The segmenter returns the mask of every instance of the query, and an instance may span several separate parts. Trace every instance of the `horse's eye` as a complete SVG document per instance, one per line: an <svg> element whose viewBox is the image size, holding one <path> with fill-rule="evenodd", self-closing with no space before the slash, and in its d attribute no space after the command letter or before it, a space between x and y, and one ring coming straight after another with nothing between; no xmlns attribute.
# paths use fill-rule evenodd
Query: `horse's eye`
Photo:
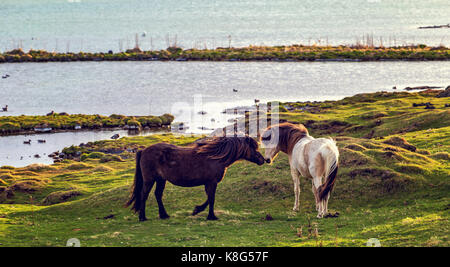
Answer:
<svg viewBox="0 0 450 267"><path fill-rule="evenodd" d="M271 139L271 135L268 136L264 137L262 137L263 142L264 141L267 141Z"/></svg>

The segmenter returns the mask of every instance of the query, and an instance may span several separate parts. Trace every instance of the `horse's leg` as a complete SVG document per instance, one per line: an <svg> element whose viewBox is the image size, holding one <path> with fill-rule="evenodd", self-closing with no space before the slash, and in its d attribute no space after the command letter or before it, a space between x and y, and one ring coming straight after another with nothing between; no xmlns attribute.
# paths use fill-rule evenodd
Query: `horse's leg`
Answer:
<svg viewBox="0 0 450 267"><path fill-rule="evenodd" d="M300 176L299 172L295 169L291 167L291 174L294 184L295 201L293 209L293 211L298 211L299 209L300 188Z"/></svg>
<svg viewBox="0 0 450 267"><path fill-rule="evenodd" d="M156 183L155 196L158 204L159 210L159 215L161 219L166 219L170 217L167 213L164 207L162 200L163 192L165 187L166 181L166 180L162 178L158 178L156 181Z"/></svg>
<svg viewBox="0 0 450 267"><path fill-rule="evenodd" d="M328 213L328 202L330 197L330 193L327 193L329 194L325 197L324 202L324 209L323 213L325 217Z"/></svg>
<svg viewBox="0 0 450 267"><path fill-rule="evenodd" d="M321 185L322 180L320 176L317 176L313 177L313 191L315 191L315 195L317 195L316 200L316 205L318 212L317 218L322 218L324 214L323 213L323 200L320 200L318 194L318 190Z"/></svg>
<svg viewBox="0 0 450 267"><path fill-rule="evenodd" d="M139 212L139 220L142 221L146 221L147 219L145 214L145 210L146 202L148 198L150 192L154 184L155 180L152 178L149 180L144 180L144 185L142 190L143 190L141 198L141 204Z"/></svg>
<svg viewBox="0 0 450 267"><path fill-rule="evenodd" d="M316 206L316 211L318 211L319 206L318 202L319 203L318 193L316 189L315 190L314 182L312 182L312 191L314 195L315 199L315 204L316 202L315 208Z"/></svg>
<svg viewBox="0 0 450 267"><path fill-rule="evenodd" d="M208 198L204 203L200 205L195 207L193 212L192 214L193 216L205 210L208 205ZM205 190L206 192L206 188L207 188L205 185Z"/></svg>
<svg viewBox="0 0 450 267"><path fill-rule="evenodd" d="M208 198L207 203L208 201L209 207L209 213L207 219L210 220L215 220L219 219L215 216L214 211L215 194L216 192L217 183L213 182L210 183L205 186L205 187Z"/></svg>

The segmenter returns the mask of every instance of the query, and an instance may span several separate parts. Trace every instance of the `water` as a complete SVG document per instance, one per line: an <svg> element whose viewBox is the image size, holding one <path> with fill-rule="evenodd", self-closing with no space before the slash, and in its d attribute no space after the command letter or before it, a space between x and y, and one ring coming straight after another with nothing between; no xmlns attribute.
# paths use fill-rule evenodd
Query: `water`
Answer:
<svg viewBox="0 0 450 267"><path fill-rule="evenodd" d="M195 95L202 95L202 104L197 105L192 117L202 110L208 112L203 118L210 121L211 116L220 114L223 109L241 105L251 105L256 97L263 102L275 100L286 101L294 101L338 99L359 93L389 90L394 86L401 89L407 86L427 85L444 87L450 84L450 60L441 62L361 62L357 63L343 62L172 62L95 62L0 64L0 74L10 74L9 78L0 80L0 105L9 105L9 111L0 115L46 115L49 111L89 114L159 115L165 113L173 113L179 119L181 115L179 111L194 105Z"/></svg>
<svg viewBox="0 0 450 267"><path fill-rule="evenodd" d="M111 136L117 133L121 136L147 135L160 133L162 132L143 131L138 133L138 134L124 130L106 131L88 131L68 132L49 134L37 134L13 136L0 136L0 166L8 165L10 166L21 167L36 163L49 164L53 163L53 159L47 156L56 151L60 151L64 148L73 145L78 145L82 143L92 142L100 140L110 139ZM45 139L46 143L38 143L38 139ZM27 141L32 139L31 144L23 144L23 141ZM39 155L41 158L35 158L35 155Z"/></svg>
<svg viewBox="0 0 450 267"><path fill-rule="evenodd" d="M382 37L384 45L400 45L414 43L423 43L431 45L450 44L449 29L437 29L419 30L418 26L438 25L450 23L448 16L450 6L447 0L414 1L410 0L304 0L300 1L288 0L273 1L267 0L229 0L225 1L213 0L208 1L196 0L185 1L171 0L162 1L153 0L1 0L0 5L0 51L10 50L17 47L40 49L63 52L70 51L119 51L134 47L135 43L135 34L139 33L139 43L142 49L160 49L176 44L185 48L210 48L230 45L234 46L261 45L282 45L298 43L309 44L353 44L365 34L373 34L377 45Z"/></svg>

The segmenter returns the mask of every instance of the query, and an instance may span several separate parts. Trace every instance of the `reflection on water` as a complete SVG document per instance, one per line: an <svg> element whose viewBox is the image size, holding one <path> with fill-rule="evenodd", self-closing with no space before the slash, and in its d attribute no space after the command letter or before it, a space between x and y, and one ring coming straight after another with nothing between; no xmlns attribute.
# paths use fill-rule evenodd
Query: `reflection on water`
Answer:
<svg viewBox="0 0 450 267"><path fill-rule="evenodd" d="M119 134L121 138L125 136L148 135L162 133L161 131L154 131L146 130L138 132L134 131L118 130L113 131L109 130L104 130L100 131L83 131L58 133L5 136L0 137L0 166L9 165L9 166L22 167L34 163L38 163L49 164L53 163L53 159L49 158L48 155L56 151L60 151L64 148L73 145L101 140L110 139L112 135ZM24 144L24 141L27 141L31 139L31 144ZM45 143L39 143L38 140L45 140ZM37 154L39 158L35 157Z"/></svg>

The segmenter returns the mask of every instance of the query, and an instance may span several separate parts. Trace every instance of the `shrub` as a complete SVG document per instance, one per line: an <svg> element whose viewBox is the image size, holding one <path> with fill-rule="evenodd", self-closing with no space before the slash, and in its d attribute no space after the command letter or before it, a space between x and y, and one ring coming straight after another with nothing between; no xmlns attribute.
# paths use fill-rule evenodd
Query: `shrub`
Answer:
<svg viewBox="0 0 450 267"><path fill-rule="evenodd" d="M161 119L162 125L169 125L173 122L174 118L174 116L170 114L167 114L167 113L160 116L158 117Z"/></svg>
<svg viewBox="0 0 450 267"><path fill-rule="evenodd" d="M134 119L130 119L132 120L128 120L127 123L128 126L134 126L141 127L141 123L138 121Z"/></svg>
<svg viewBox="0 0 450 267"><path fill-rule="evenodd" d="M160 117L152 117L148 119L148 123L150 127L160 127L162 125L162 121Z"/></svg>

